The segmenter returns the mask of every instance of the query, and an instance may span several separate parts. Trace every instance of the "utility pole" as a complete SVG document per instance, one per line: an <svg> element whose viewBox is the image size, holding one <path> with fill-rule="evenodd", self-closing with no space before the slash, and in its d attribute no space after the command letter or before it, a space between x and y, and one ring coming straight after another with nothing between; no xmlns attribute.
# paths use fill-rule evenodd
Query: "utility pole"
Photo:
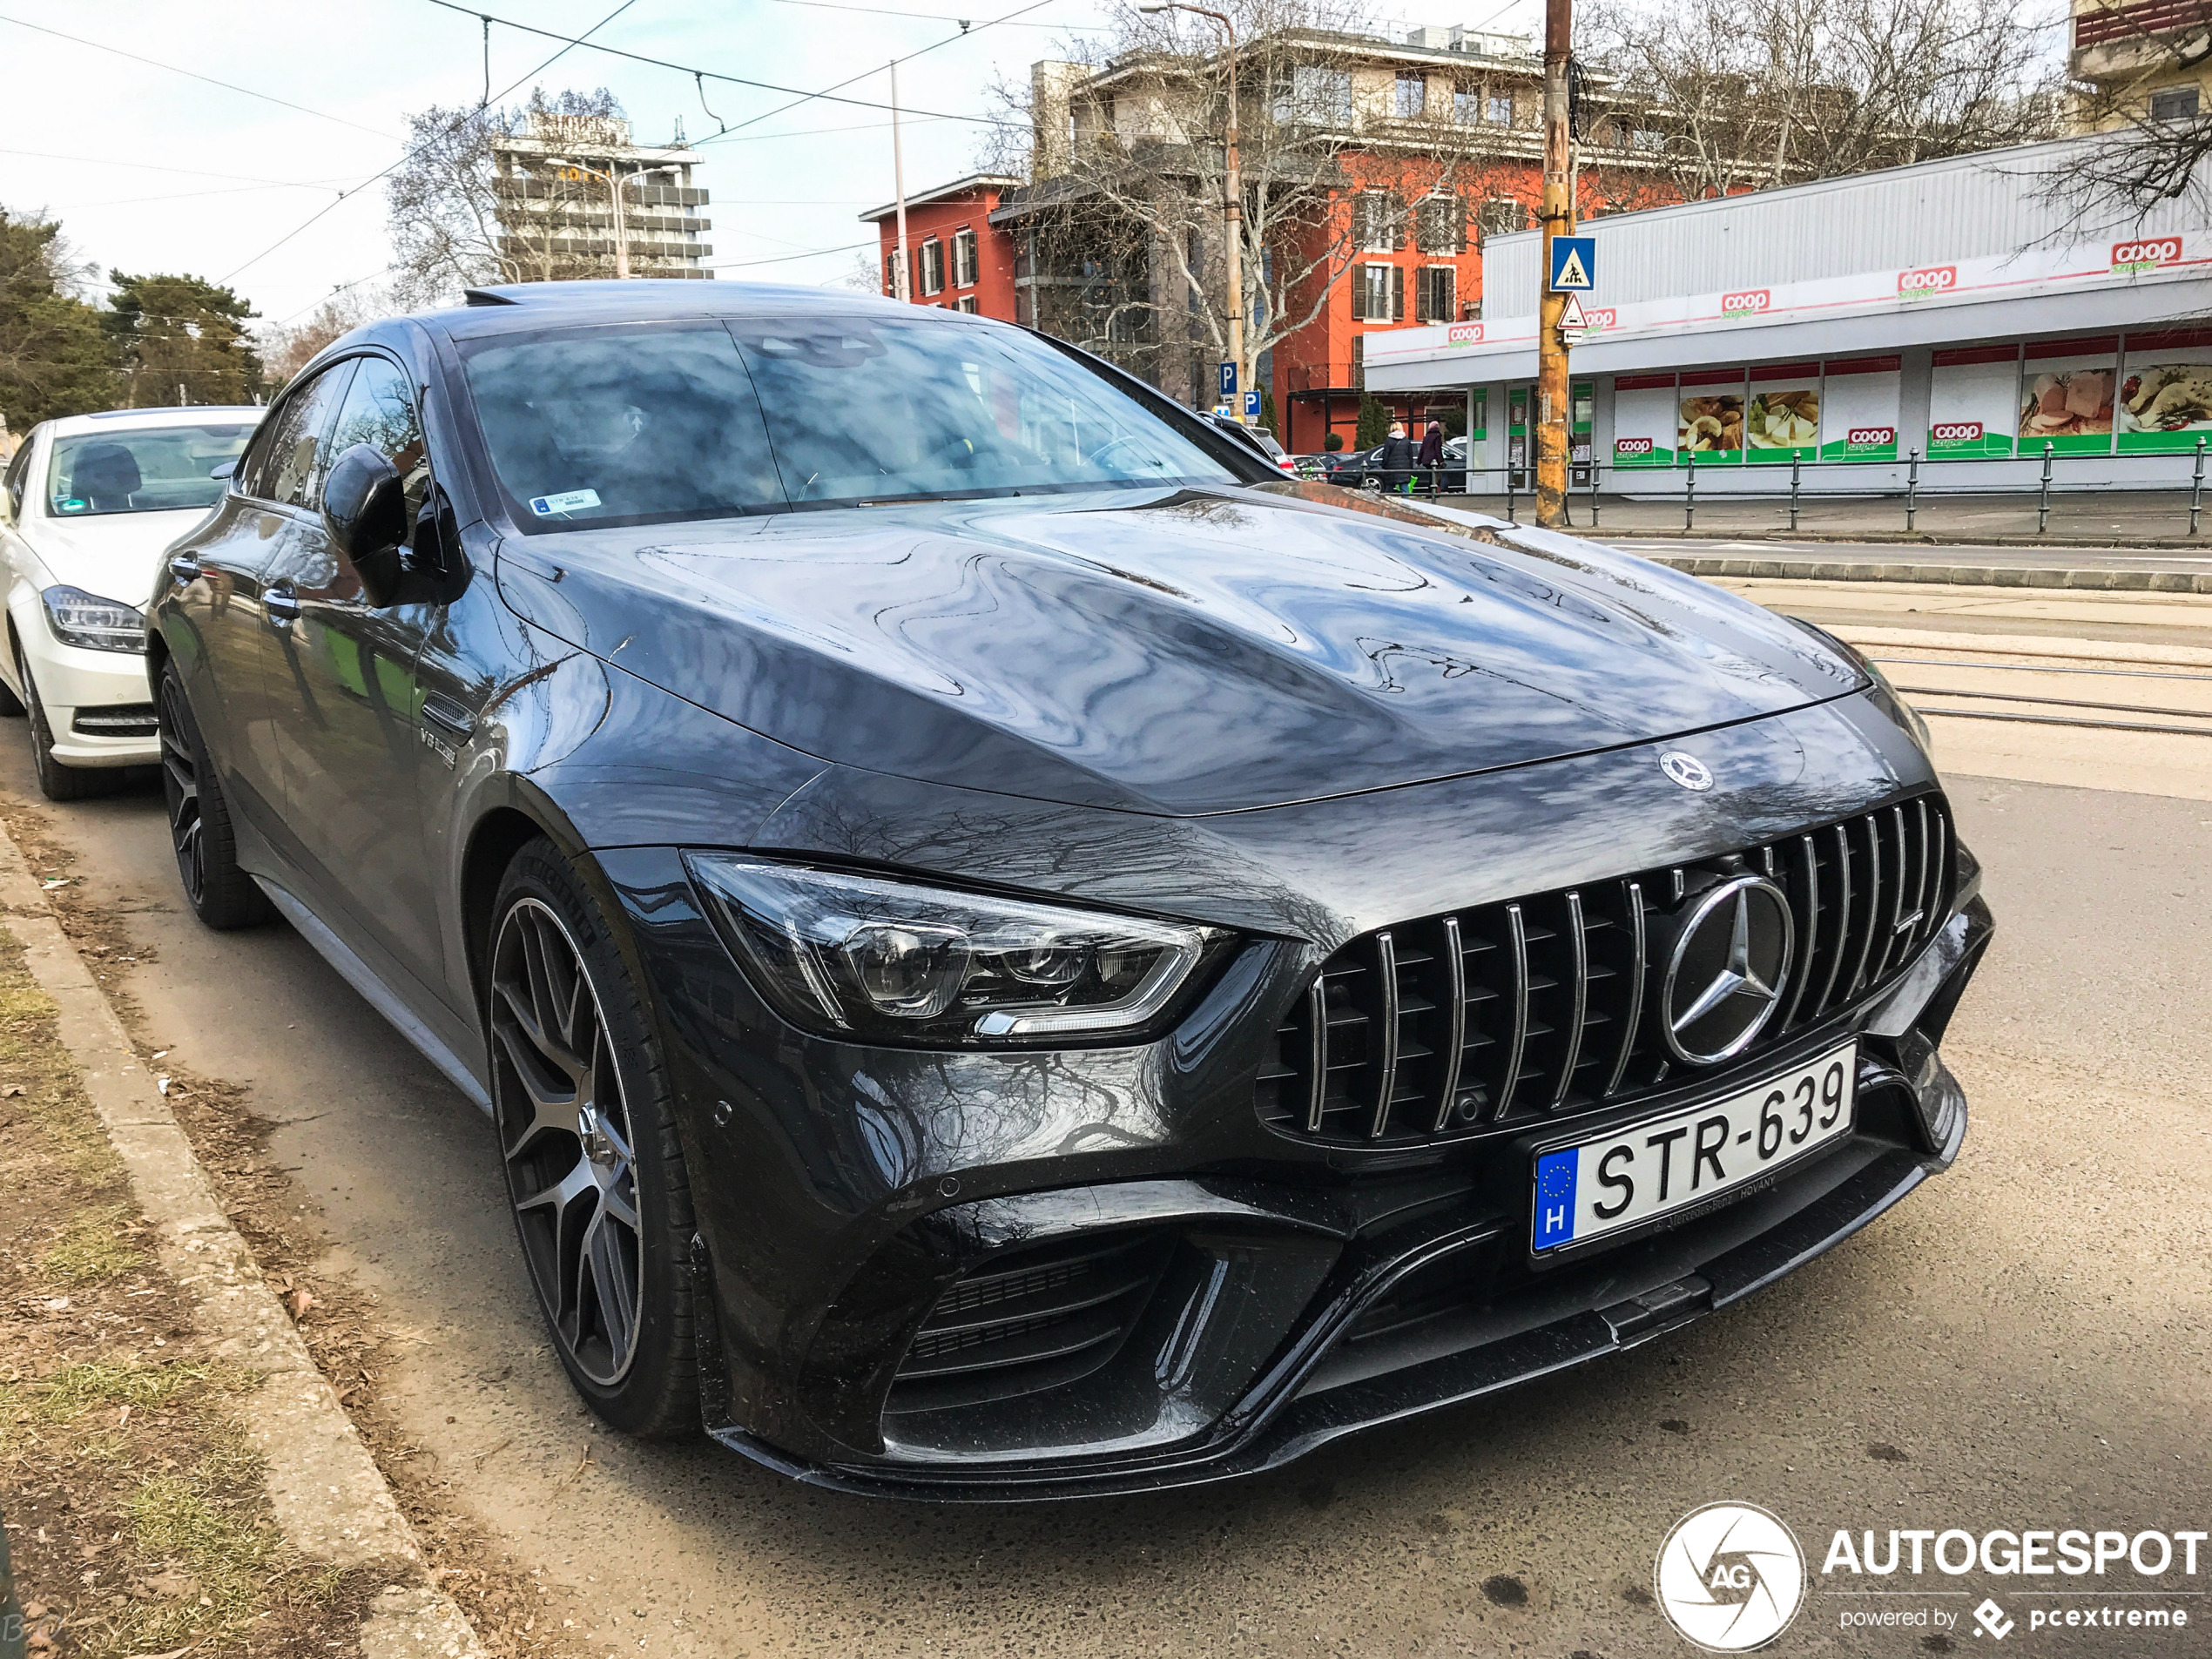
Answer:
<svg viewBox="0 0 2212 1659"><path fill-rule="evenodd" d="M1568 350L1558 327L1566 296L1550 290L1554 236L1572 234L1575 227L1569 184L1570 160L1568 72L1571 27L1571 0L1547 0L1545 57L1545 140L1541 217L1542 225L1536 435L1537 524L1545 528L1565 526L1570 408Z"/></svg>
<svg viewBox="0 0 2212 1659"><path fill-rule="evenodd" d="M1245 307L1242 288L1242 201L1239 149L1237 36L1232 18L1224 12L1178 0L1165 0L1164 3L1139 4L1138 11L1153 15L1179 10L1210 17L1220 24L1226 37L1228 98L1225 133L1224 221L1225 281L1227 289L1228 348L1231 361L1236 365L1239 395L1246 388L1251 377L1244 359Z"/></svg>
<svg viewBox="0 0 2212 1659"><path fill-rule="evenodd" d="M898 245L895 298L903 302L911 299L910 266L906 200L903 185L903 166L895 58L889 65Z"/></svg>

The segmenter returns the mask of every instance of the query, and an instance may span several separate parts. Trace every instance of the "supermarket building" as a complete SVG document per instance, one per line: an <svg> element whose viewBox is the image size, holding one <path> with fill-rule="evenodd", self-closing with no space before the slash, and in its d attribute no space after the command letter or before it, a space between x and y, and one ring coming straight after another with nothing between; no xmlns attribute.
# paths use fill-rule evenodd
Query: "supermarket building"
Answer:
<svg viewBox="0 0 2212 1659"><path fill-rule="evenodd" d="M1771 467L1801 460L1807 492L1865 492L1902 488L1915 452L1923 489L2011 489L2036 481L2047 448L2065 488L2159 488L2187 479L2199 440L2212 440L2212 228L2188 196L2149 213L2070 213L2054 180L2094 138L2012 149L1594 220L1596 291L1582 297L1591 327L1572 349L1574 485L1641 494L1678 495L1692 463L1699 495L1776 489ZM1431 405L1465 397L1488 489L1532 483L1528 416L1535 375L1539 234L1490 239L1484 317L1371 341L1365 381L1378 394L1428 393Z"/></svg>

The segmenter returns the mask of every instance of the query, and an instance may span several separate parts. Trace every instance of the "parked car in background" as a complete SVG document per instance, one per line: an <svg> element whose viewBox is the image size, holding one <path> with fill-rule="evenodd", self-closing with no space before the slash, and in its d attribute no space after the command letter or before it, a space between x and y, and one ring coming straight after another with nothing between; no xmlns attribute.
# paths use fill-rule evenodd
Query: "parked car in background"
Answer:
<svg viewBox="0 0 2212 1659"><path fill-rule="evenodd" d="M1967 1112L1938 1047L1993 927L1916 720L1851 647L1700 581L1599 544L1288 479L1250 442L1073 347L982 318L846 293L719 282L535 283L476 292L467 308L379 321L327 347L274 406L218 507L157 562L149 642L177 866L195 914L226 928L280 912L482 1109L551 1347L590 1409L629 1433L694 1433L831 1488L970 1501L1154 1490L1270 1467L1347 1434L1613 1354L1745 1297L1847 1238L1954 1161Z"/></svg>
<svg viewBox="0 0 2212 1659"><path fill-rule="evenodd" d="M226 476L262 416L257 407L114 410L48 421L30 432L6 469L0 505L0 581L4 581L8 637L0 655L0 714L26 714L37 780L49 799L67 799L106 792L120 781L118 769L160 759L155 711L145 678L144 604L153 585L164 548L192 528L224 495Z"/></svg>
<svg viewBox="0 0 2212 1659"><path fill-rule="evenodd" d="M1262 456L1285 472L1295 475L1298 469L1293 461L1282 448L1272 431L1264 428L1248 425L1231 416L1211 412L1204 417L1239 442L1258 451Z"/></svg>

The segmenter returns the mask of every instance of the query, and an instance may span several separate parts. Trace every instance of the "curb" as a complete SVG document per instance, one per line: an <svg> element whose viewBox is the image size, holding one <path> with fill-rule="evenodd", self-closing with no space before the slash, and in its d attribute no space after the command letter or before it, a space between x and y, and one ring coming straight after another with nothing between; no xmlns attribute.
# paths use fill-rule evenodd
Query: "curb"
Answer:
<svg viewBox="0 0 2212 1659"><path fill-rule="evenodd" d="M1643 528L1594 530L1577 525L1575 532L1608 539L1718 542L1755 540L1816 545L1831 543L1851 545L1879 544L1935 549L1948 546L2040 549L2059 548L2112 550L2201 552L2212 548L2212 537L2145 536L2138 537L2053 536L1941 534L1927 531L1863 530L1791 530L1785 528L1691 529Z"/></svg>
<svg viewBox="0 0 2212 1659"><path fill-rule="evenodd" d="M304 1553L342 1568L402 1561L427 1587L429 1564L379 1468L222 1208L185 1135L135 1051L120 1022L64 933L12 838L0 832L0 924L23 947L29 972L57 1008L57 1034L81 1072L84 1092L126 1170L134 1197L157 1231L163 1265L196 1299L192 1321L214 1355L264 1373L266 1379L252 1396L248 1437L266 1460L266 1485L278 1524L287 1541ZM483 1651L458 1606L442 1590L393 1587L377 1596L359 1635L368 1659L434 1655L438 1659L482 1659Z"/></svg>
<svg viewBox="0 0 2212 1659"><path fill-rule="evenodd" d="M2212 595L2212 573L1924 563L1799 561L1696 556L1652 556L1654 562L1699 577L1862 582L1885 582L2006 588Z"/></svg>

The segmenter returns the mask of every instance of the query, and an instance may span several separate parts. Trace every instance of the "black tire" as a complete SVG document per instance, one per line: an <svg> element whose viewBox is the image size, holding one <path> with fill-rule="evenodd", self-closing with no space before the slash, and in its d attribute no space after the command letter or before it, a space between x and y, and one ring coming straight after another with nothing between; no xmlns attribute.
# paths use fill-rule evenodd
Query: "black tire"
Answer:
<svg viewBox="0 0 2212 1659"><path fill-rule="evenodd" d="M495 897L486 959L486 1016L496 1133L525 1263L556 1353L587 1405L613 1427L641 1437L673 1438L698 1433L700 1414L690 1257L694 1217L664 1067L644 1002L590 888L550 841L540 837L517 851Z"/></svg>
<svg viewBox="0 0 2212 1659"><path fill-rule="evenodd" d="M238 862L232 818L174 661L165 664L157 705L163 786L172 846L185 897L200 922L216 930L233 930L266 923L274 913L266 894Z"/></svg>
<svg viewBox="0 0 2212 1659"><path fill-rule="evenodd" d="M16 654L17 671L24 688L29 735L36 777L43 793L51 801L72 801L116 793L128 780L126 768L78 768L55 759L51 752L55 739L34 679L19 649Z"/></svg>

